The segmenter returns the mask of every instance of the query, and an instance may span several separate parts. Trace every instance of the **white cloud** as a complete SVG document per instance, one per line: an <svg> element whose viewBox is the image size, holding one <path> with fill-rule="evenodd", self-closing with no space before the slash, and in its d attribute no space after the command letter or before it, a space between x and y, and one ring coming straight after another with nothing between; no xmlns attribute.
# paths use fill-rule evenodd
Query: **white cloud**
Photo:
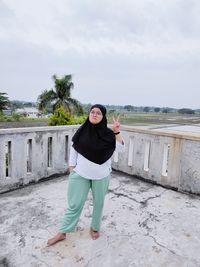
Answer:
<svg viewBox="0 0 200 267"><path fill-rule="evenodd" d="M37 0L32 1L20 0L0 1L0 54L4 61L0 63L0 68L5 77L1 86L8 87L8 81L7 77L11 71L16 78L16 83L9 82L10 91L17 86L17 77L27 76L32 75L36 74L40 77L38 81L33 80L34 90L47 81L53 73L64 73L68 71L75 74L74 78L78 85L91 95L93 91L89 91L88 87L92 85L96 88L105 87L109 84L109 88L126 83L127 90L132 90L135 80L142 95L142 88L151 88L159 93L160 85L164 86L162 81L171 81L170 86L177 89L184 85L185 73L192 72L195 76L191 76L193 87L198 89L199 83L196 73L200 60L200 2L196 0L104 0L84 0L80 1L74 0L45 0L41 1ZM177 74L182 69L182 78ZM87 94L81 97L86 102ZM19 91L23 84L18 82ZM148 82L142 81L144 76ZM107 81L101 80L106 76ZM41 77L45 75L45 82ZM189 77L185 83L188 85Z"/></svg>
<svg viewBox="0 0 200 267"><path fill-rule="evenodd" d="M53 1L47 0L43 1L7 0L6 3L8 7L14 14L11 20L5 19L5 23L2 27L7 26L7 31L4 30L3 38L17 38L31 43L36 45L47 46L61 53L69 49L73 49L80 53L118 53L126 55L140 55L160 57L170 54L178 54L192 51L199 52L199 17L200 5L198 1L190 1L190 5L185 0L177 1L155 1L151 0L141 1L91 1Z"/></svg>

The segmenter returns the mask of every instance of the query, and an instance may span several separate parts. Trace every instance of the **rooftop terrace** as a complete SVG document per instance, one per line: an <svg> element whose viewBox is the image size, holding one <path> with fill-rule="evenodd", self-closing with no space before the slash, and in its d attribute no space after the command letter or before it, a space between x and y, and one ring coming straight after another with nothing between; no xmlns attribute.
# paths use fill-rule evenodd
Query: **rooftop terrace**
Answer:
<svg viewBox="0 0 200 267"><path fill-rule="evenodd" d="M51 247L46 246L47 240L58 231L67 205L66 197L68 178L66 172L68 165L68 155L71 138L77 127L46 127L0 130L0 267L46 267L74 267L130 267L200 267L199 249L200 245L200 163L200 126L175 126L168 125L160 127L150 125L152 127L133 127L123 126L122 130L126 146L125 153L113 155L112 165L115 170L112 175L109 191L106 197L104 213L100 238L95 241L90 238L89 232L92 210L92 198L90 193L77 228L77 231L68 235L66 240ZM153 183L148 183L143 180L147 180ZM48 181L49 177L55 178ZM62 175L58 179L57 174ZM38 183L39 179L44 181ZM29 184L29 186L18 188ZM14 189L18 190L6 192Z"/></svg>
<svg viewBox="0 0 200 267"><path fill-rule="evenodd" d="M181 193L142 181L130 176L117 172L113 172L108 193L106 199L102 226L101 237L95 241L90 238L89 231L92 209L92 195L89 195L76 232L68 234L67 239L51 247L46 246L47 239L56 233L61 223L66 206L66 190L69 176L65 176L33 185L1 195L0 200L1 219L0 266L29 267L49 266L54 267L81 267L126 267L131 266L144 267L195 267L200 266L200 256L199 252L200 242L200 197Z"/></svg>

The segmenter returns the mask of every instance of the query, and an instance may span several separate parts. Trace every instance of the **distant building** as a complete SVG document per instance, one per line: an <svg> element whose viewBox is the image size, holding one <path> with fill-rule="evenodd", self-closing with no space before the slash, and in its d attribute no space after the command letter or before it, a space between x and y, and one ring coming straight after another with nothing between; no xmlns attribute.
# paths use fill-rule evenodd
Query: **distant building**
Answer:
<svg viewBox="0 0 200 267"><path fill-rule="evenodd" d="M3 110L2 109L3 114L7 116L11 116L12 114L12 110L8 108Z"/></svg>
<svg viewBox="0 0 200 267"><path fill-rule="evenodd" d="M23 108L17 109L15 111L16 113L26 117L35 118L37 118L41 116L41 112L36 108L28 107L27 108Z"/></svg>

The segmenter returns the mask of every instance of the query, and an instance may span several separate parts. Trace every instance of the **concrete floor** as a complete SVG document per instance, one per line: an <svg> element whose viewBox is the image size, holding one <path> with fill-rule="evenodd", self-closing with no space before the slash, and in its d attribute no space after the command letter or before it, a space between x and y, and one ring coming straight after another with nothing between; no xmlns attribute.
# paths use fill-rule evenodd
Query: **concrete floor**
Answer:
<svg viewBox="0 0 200 267"><path fill-rule="evenodd" d="M51 247L46 246L46 240L56 233L61 223L66 206L67 176L29 186L0 196L0 266L25 267L37 267L41 266L58 267L71 267L75 266L94 267L188 267L200 267L200 197L180 193L141 181L117 172L113 172L111 180L109 192L106 197L104 213L100 238L95 241L90 238L89 231L92 209L92 197L89 195L76 231L68 235L66 240Z"/></svg>

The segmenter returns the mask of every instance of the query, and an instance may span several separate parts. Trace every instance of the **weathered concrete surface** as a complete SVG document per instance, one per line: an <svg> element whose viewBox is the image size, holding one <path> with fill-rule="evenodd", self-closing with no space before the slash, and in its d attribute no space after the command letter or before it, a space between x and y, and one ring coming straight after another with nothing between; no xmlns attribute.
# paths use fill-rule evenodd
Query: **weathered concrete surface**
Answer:
<svg viewBox="0 0 200 267"><path fill-rule="evenodd" d="M25 267L37 267L41 266L60 267L71 267L75 266L94 267L183 267L195 267L200 266L200 255L199 251L200 245L200 197L188 195L143 182L120 173L114 172L111 180L109 193L106 198L102 227L101 237L95 241L91 240L89 233L92 209L92 198L90 193L85 206L76 232L68 235L67 239L51 247L46 247L46 240L56 233L62 219L66 205L67 178L63 177L43 183L36 184L25 188L1 195L0 200L0 209L1 213L0 220L1 225L0 238L0 266Z"/></svg>

